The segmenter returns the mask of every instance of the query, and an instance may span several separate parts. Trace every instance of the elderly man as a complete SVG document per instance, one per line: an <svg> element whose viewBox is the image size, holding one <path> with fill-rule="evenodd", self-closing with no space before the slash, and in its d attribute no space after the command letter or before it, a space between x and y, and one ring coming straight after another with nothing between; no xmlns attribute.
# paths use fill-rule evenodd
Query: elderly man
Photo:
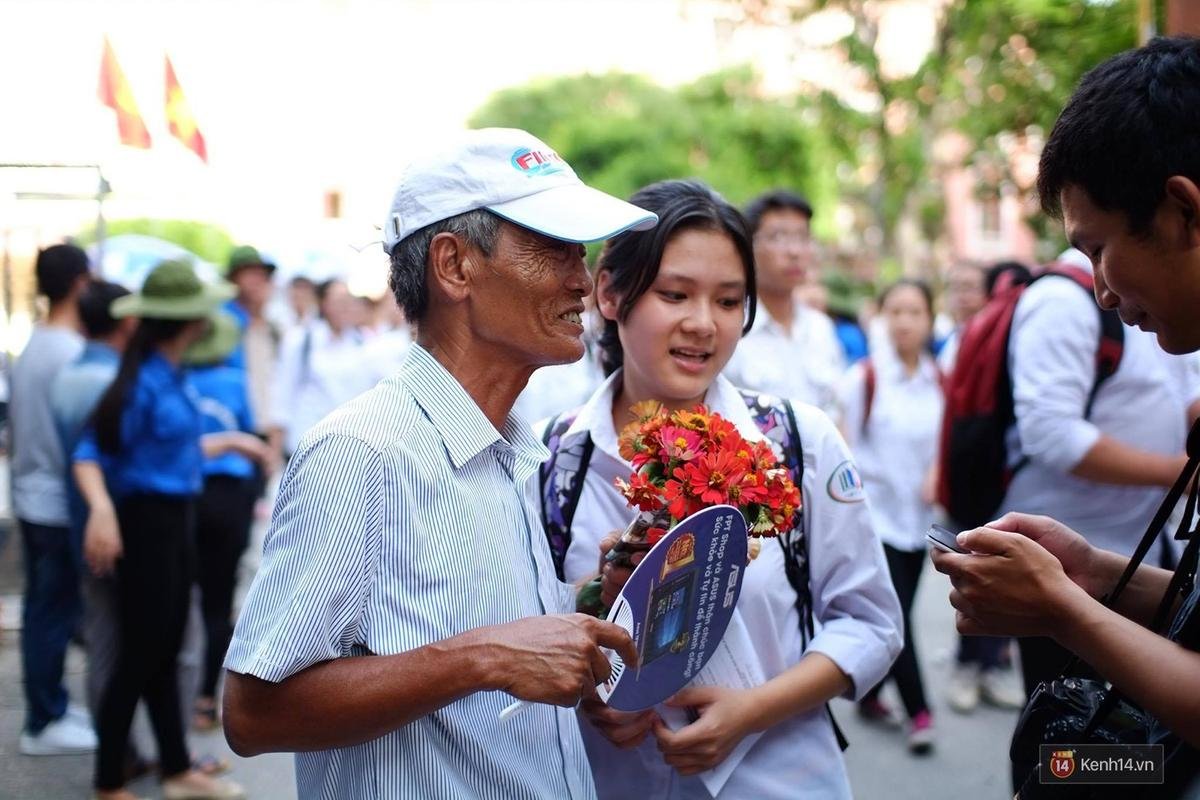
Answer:
<svg viewBox="0 0 1200 800"><path fill-rule="evenodd" d="M1177 354L1200 351L1200 171L1196 135L1200 127L1200 39L1158 39L1143 48L1118 55L1089 72L1062 113L1042 153L1038 186L1043 209L1062 216L1069 241L1089 257L1094 267L1096 298L1103 309L1117 309L1125 322L1154 333L1162 349ZM1085 537L1049 517L1010 513L988 526L959 535L959 544L972 554L934 553L934 563L955 585L949 600L957 608L960 632L1048 636L1076 654L1151 715L1167 730L1194 748L1200 746L1200 586L1185 580L1163 631L1152 629L1152 619L1170 584L1172 573L1146 563L1139 567L1112 609L1099 600L1114 588L1131 559L1091 544ZM1172 746L1168 737L1167 789L1153 796L1178 796L1200 765L1193 753L1171 761ZM1128 456L1124 468L1152 476L1154 466ZM1188 452L1195 455L1199 428L1193 430Z"/></svg>
<svg viewBox="0 0 1200 800"><path fill-rule="evenodd" d="M400 372L329 416L305 435L284 476L260 570L243 609L226 662L225 729L236 752L298 751L296 773L301 798L591 798L595 792L572 708L610 673L603 646L637 660L631 641L621 628L573 612L573 591L558 581L538 519L532 479L547 451L510 407L535 369L582 356L580 312L592 287L580 243L655 224L656 216L585 186L553 149L521 130L473 130L459 144L414 162L400 182L385 225L385 248L391 257L391 287L419 334ZM507 724L497 718L514 697L540 702Z"/></svg>

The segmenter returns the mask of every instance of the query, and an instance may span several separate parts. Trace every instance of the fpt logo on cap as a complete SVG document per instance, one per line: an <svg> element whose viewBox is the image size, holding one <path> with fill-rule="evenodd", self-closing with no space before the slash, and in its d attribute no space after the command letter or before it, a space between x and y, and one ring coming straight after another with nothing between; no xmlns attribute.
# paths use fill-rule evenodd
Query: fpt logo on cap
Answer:
<svg viewBox="0 0 1200 800"><path fill-rule="evenodd" d="M562 171L566 162L555 152L551 150L532 150L528 148L518 148L512 155L510 160L513 167L529 177L553 174Z"/></svg>

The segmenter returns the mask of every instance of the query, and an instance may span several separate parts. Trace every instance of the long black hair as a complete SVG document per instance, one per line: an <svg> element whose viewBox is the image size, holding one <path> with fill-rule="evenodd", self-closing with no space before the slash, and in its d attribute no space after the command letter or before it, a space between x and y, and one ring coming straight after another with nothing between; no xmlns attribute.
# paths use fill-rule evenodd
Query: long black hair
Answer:
<svg viewBox="0 0 1200 800"><path fill-rule="evenodd" d="M121 446L121 420L127 400L143 364L159 345L178 336L190 320L170 320L142 318L123 354L117 374L97 405L93 418L98 443L102 452L117 453Z"/></svg>
<svg viewBox="0 0 1200 800"><path fill-rule="evenodd" d="M745 320L743 334L753 326L757 305L755 271L752 240L745 220L741 213L707 185L697 180L667 180L647 185L628 199L630 203L658 214L658 226L646 231L628 231L607 240L598 260L597 271L609 273L611 288L621 297L617 318L624 322L636 303L655 282L666 247L676 235L687 230L710 230L728 235L743 262L746 280ZM617 321L606 319L599 343L604 374L610 374L623 365L623 349L619 338Z"/></svg>

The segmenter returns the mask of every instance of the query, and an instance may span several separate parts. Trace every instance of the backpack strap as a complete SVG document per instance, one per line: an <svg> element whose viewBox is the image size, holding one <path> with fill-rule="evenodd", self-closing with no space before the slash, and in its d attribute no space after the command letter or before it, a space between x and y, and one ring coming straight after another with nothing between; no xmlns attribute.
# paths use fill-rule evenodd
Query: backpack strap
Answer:
<svg viewBox="0 0 1200 800"><path fill-rule="evenodd" d="M861 428L861 434L865 439L876 392L877 378L876 371L872 360L869 356L863 359L864 381L864 409Z"/></svg>
<svg viewBox="0 0 1200 800"><path fill-rule="evenodd" d="M565 581L564 572L565 557L571 542L571 526L581 495L587 470L594 448L594 443L589 432L566 447L560 447L562 438L577 418L579 409L554 416L546 426L542 439L551 456L539 469L539 483L542 521L558 578Z"/></svg>
<svg viewBox="0 0 1200 800"><path fill-rule="evenodd" d="M1096 357L1096 379L1090 391L1085 407L1084 418L1089 418L1101 386L1116 373L1123 356L1125 332L1123 324L1116 310L1099 308L1101 332ZM1051 266L1037 278L1054 275L1070 279L1091 295L1094 291L1094 276L1084 269L1071 265L1058 263Z"/></svg>
<svg viewBox="0 0 1200 800"><path fill-rule="evenodd" d="M1096 376L1085 404L1083 419L1089 419L1101 388L1117 371L1123 356L1125 331L1117 311L1098 307L1101 331L1096 354ZM1076 266L1058 263L1051 266L1031 280L1027 286L1044 277L1053 275L1070 279L1091 295L1094 291L1094 278L1092 274ZM1012 470L1012 476L1028 464L1029 458L1023 453Z"/></svg>
<svg viewBox="0 0 1200 800"><path fill-rule="evenodd" d="M787 399L780 400L766 395L739 390L756 425L767 439L777 445L782 454L784 466L788 469L796 486L802 487L804 465L803 448L793 407ZM798 510L794 526L787 534L777 537L784 556L785 575L796 596L796 606L800 622L803 652L815 634L806 529L802 510ZM844 751L848 746L848 741L836 720L828 703L825 708L840 749Z"/></svg>

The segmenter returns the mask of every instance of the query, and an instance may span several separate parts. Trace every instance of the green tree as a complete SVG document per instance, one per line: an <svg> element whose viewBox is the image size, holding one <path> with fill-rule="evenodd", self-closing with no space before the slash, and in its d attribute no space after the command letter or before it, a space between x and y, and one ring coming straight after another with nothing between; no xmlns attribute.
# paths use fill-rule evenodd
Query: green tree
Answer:
<svg viewBox="0 0 1200 800"><path fill-rule="evenodd" d="M901 220L911 219L928 240L940 235L941 199L937 168L975 163L994 183L1011 182L1024 194L1031 189L1031 176L1013 156L1037 148L1082 74L1106 57L1136 44L1136 0L951 0L940 9L932 48L913 75L890 75L880 56L881 24L888 0L725 0L732 17L741 26L799 25L811 12L840 9L851 23L850 33L831 46L856 77L855 90L872 98L869 110L850 108L841 95L826 91L816 99L822 128L837 132L840 198L861 206L878 235L884 254L893 255ZM934 145L951 131L964 135L970 145L960 164L935 164Z"/></svg>
<svg viewBox="0 0 1200 800"><path fill-rule="evenodd" d="M755 74L749 68L715 73L677 89L664 88L641 76L622 73L560 77L500 91L470 118L471 126L523 127L551 144L588 183L623 198L650 182L669 178L698 177L711 185L738 205L767 189L782 185L806 193L818 209L831 207L836 185L828 141L813 124L816 111L804 100L773 101L762 98ZM830 215L817 216L818 233L833 230Z"/></svg>

